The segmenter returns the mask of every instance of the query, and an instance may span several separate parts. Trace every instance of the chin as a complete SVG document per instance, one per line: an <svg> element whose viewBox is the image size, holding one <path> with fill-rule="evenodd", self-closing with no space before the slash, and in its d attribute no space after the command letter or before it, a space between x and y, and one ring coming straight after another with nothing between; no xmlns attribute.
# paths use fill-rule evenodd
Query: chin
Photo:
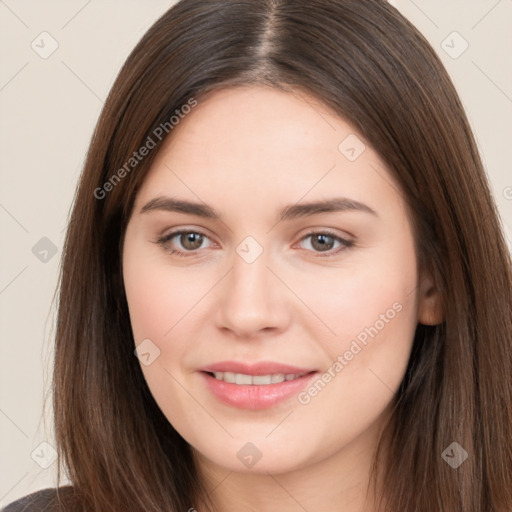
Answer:
<svg viewBox="0 0 512 512"><path fill-rule="evenodd" d="M255 435L253 442L234 438L218 447L210 445L201 450L194 447L193 449L197 456L207 465L214 465L238 473L263 474L279 474L286 473L301 469L313 462L304 452L303 447L280 442L276 445L262 437L260 441Z"/></svg>

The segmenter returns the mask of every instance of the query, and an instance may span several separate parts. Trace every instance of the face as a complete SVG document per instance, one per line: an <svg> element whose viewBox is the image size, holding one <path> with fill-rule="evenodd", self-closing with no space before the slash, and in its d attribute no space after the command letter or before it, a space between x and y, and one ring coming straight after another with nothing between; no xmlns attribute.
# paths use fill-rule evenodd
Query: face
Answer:
<svg viewBox="0 0 512 512"><path fill-rule="evenodd" d="M143 372L152 395L171 424L192 447L202 461L237 472L286 473L355 450L368 450L404 375L417 322L432 320L432 293L428 280L419 275L411 222L399 187L378 155L355 129L311 97L259 87L239 87L216 91L203 100L176 126L155 160L137 196L127 228L123 250L123 274L134 338Z"/></svg>

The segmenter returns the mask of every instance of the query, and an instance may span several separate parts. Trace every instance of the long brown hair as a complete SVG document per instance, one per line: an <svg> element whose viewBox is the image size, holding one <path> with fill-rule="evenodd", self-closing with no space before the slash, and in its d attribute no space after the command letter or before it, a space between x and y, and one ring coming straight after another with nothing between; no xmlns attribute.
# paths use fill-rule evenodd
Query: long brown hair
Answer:
<svg viewBox="0 0 512 512"><path fill-rule="evenodd" d="M258 84L311 94L351 123L381 156L399 181L411 213L421 267L430 270L442 298L444 321L436 326L418 325L407 372L393 402L393 418L387 426L387 459L375 459L374 474L383 484L379 510L417 512L510 512L512 508L512 289L511 262L483 167L463 107L445 69L426 39L394 8L380 0L181 0L165 13L147 32L126 61L111 90L95 130L77 191L64 247L60 281L53 382L55 426L60 466L66 469L75 491L73 509L92 511L185 511L208 500L187 442L174 430L151 396L136 356L122 277L121 256L123 237L135 196L165 137L172 137L172 118L210 91L229 86ZM468 459L454 469L441 455L455 441L468 453ZM129 160L151 137L157 147L136 162Z"/></svg>

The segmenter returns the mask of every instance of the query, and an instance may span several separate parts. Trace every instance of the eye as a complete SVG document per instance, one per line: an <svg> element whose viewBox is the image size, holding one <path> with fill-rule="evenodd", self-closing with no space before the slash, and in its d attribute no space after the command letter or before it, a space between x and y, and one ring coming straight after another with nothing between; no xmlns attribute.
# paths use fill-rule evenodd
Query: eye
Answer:
<svg viewBox="0 0 512 512"><path fill-rule="evenodd" d="M165 248L171 254L181 257L185 257L194 256L197 251L201 249L204 241L209 239L206 234L199 231L182 229L170 233L155 241ZM354 242L343 238L328 230L310 232L301 239L301 242L308 239L312 239L309 244L313 251L320 257L326 257L333 256L346 249L352 246ZM176 238L182 249L178 249L174 248L175 243L169 243ZM336 250L332 250L336 243L339 244Z"/></svg>
<svg viewBox="0 0 512 512"><path fill-rule="evenodd" d="M172 232L157 240L156 243L160 244L169 252L180 257L184 257L193 256L197 250L201 248L204 240L209 238L203 233L198 231L188 230L182 230L184 229ZM184 250L174 249L170 243L176 237L178 241L183 249Z"/></svg>
<svg viewBox="0 0 512 512"><path fill-rule="evenodd" d="M314 231L309 233L302 238L301 241L311 239L309 244L313 249L314 252L321 253L327 253L325 254L318 254L318 256L323 257L333 256L346 249L352 246L354 242L343 238L328 230L324 230L322 231ZM332 251L333 246L337 243L339 244L336 250Z"/></svg>

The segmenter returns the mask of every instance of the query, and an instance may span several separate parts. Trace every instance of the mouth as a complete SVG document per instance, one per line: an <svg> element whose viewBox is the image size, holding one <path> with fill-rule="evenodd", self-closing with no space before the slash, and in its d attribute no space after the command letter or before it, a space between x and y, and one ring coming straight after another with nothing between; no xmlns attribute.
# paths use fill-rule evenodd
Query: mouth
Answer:
<svg viewBox="0 0 512 512"><path fill-rule="evenodd" d="M262 363L250 366L238 363L232 363L225 362L205 368L199 371L208 392L223 404L242 409L253 410L259 410L269 408L280 403L285 403L296 395L321 373L316 370L311 370L273 363Z"/></svg>
<svg viewBox="0 0 512 512"><path fill-rule="evenodd" d="M217 380L238 385L264 385L278 384L286 381L290 381L298 379L312 372L308 372L297 374L288 374L280 373L261 375L253 375L231 372L204 372Z"/></svg>

